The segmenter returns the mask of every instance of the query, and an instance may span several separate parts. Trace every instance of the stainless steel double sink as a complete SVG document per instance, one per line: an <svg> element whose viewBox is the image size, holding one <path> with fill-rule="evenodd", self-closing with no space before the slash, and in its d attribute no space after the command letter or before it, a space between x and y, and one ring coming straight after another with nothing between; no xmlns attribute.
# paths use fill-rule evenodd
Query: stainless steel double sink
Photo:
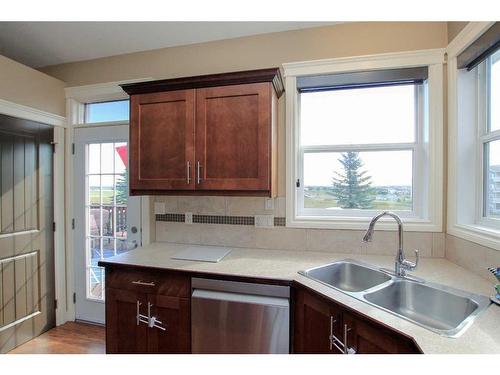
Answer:
<svg viewBox="0 0 500 375"><path fill-rule="evenodd" d="M490 301L487 297L414 278L404 278L398 277L385 270L355 260L348 259L298 272L309 278L331 287L357 299L447 337L458 337L470 326L479 313L488 307Z"/></svg>

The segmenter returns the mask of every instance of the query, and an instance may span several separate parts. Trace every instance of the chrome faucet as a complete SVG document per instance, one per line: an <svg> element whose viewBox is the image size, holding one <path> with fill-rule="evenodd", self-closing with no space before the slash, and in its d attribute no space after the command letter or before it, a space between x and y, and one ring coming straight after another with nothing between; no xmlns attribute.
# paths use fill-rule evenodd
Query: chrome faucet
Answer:
<svg viewBox="0 0 500 375"><path fill-rule="evenodd" d="M363 238L363 242L371 242L373 236L374 230L375 225L378 220L384 216L390 216L397 222L398 226L398 231L399 241L397 253L395 261L395 274L400 277L405 277L407 271L413 271L417 268L419 259L419 254L418 250L415 250L416 261L412 262L406 259L405 258L403 250L403 224L399 216L391 212L386 211L379 214L372 219L370 223L367 231Z"/></svg>

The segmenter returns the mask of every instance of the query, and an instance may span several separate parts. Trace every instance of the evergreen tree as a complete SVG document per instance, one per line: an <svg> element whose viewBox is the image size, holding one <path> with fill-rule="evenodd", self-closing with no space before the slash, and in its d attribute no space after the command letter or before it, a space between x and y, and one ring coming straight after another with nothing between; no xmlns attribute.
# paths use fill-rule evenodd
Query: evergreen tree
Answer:
<svg viewBox="0 0 500 375"><path fill-rule="evenodd" d="M128 192L128 173L125 171L116 182L116 204L125 205L127 204Z"/></svg>
<svg viewBox="0 0 500 375"><path fill-rule="evenodd" d="M358 152L344 152L339 160L344 169L343 173L335 172L333 179L333 193L337 200L338 204L341 208L358 209L362 209L371 208L374 197L372 193L371 182L371 177L366 175L367 172L359 170L363 167L363 163L359 157Z"/></svg>

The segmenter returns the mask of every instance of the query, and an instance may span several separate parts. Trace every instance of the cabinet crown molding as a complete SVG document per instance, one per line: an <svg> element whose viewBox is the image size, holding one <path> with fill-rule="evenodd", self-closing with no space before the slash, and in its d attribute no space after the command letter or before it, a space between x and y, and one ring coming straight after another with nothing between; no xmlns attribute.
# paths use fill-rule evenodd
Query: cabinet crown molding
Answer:
<svg viewBox="0 0 500 375"><path fill-rule="evenodd" d="M270 68L254 70L233 72L170 79L124 84L120 85L125 92L130 95L160 92L165 91L181 90L221 86L268 82L271 82L273 86L278 98L284 93L284 86L279 67Z"/></svg>

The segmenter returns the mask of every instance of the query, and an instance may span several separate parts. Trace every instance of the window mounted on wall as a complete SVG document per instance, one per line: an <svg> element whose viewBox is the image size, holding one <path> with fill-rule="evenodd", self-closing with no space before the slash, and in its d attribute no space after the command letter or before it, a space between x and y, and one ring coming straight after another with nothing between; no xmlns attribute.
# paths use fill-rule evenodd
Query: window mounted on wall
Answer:
<svg viewBox="0 0 500 375"><path fill-rule="evenodd" d="M442 112L442 53L434 53L430 60L439 62L433 66L409 62L416 56L398 54L391 66L388 55L367 57L369 65L361 58L326 60L324 72L319 62L284 64L287 78L287 125L289 133L287 144L288 173L287 196L287 225L299 227L320 227L354 229L362 229L373 216L382 211L394 211L404 218L410 230L440 230L440 214L435 207L440 202L439 179L441 160L435 149L441 138L441 123L438 115Z"/></svg>
<svg viewBox="0 0 500 375"><path fill-rule="evenodd" d="M109 101L103 102L89 103L85 104L84 117L85 123L98 123L124 121L129 121L129 100L117 100L115 101Z"/></svg>
<svg viewBox="0 0 500 375"><path fill-rule="evenodd" d="M449 54L449 95L450 99L449 154L449 233L491 247L500 249L500 33L500 23L474 23L466 27L469 31Z"/></svg>
<svg viewBox="0 0 500 375"><path fill-rule="evenodd" d="M408 215L416 213L417 209L414 205L414 166L417 158L422 157L418 133L422 116L418 113L422 106L424 91L423 83L406 83L398 85L390 82L372 87L358 87L314 91L310 90L300 93L300 146L303 188L300 192L303 204L299 207L299 212L305 214L330 216L339 215L373 215L374 210L392 210Z"/></svg>
<svg viewBox="0 0 500 375"><path fill-rule="evenodd" d="M482 224L500 228L500 110L500 50L484 60L477 68L479 96L478 105L478 114L479 134L477 143L479 158L478 163L482 163L483 167L480 171L480 180L482 185L479 191L481 204L479 208L480 212L480 221Z"/></svg>

